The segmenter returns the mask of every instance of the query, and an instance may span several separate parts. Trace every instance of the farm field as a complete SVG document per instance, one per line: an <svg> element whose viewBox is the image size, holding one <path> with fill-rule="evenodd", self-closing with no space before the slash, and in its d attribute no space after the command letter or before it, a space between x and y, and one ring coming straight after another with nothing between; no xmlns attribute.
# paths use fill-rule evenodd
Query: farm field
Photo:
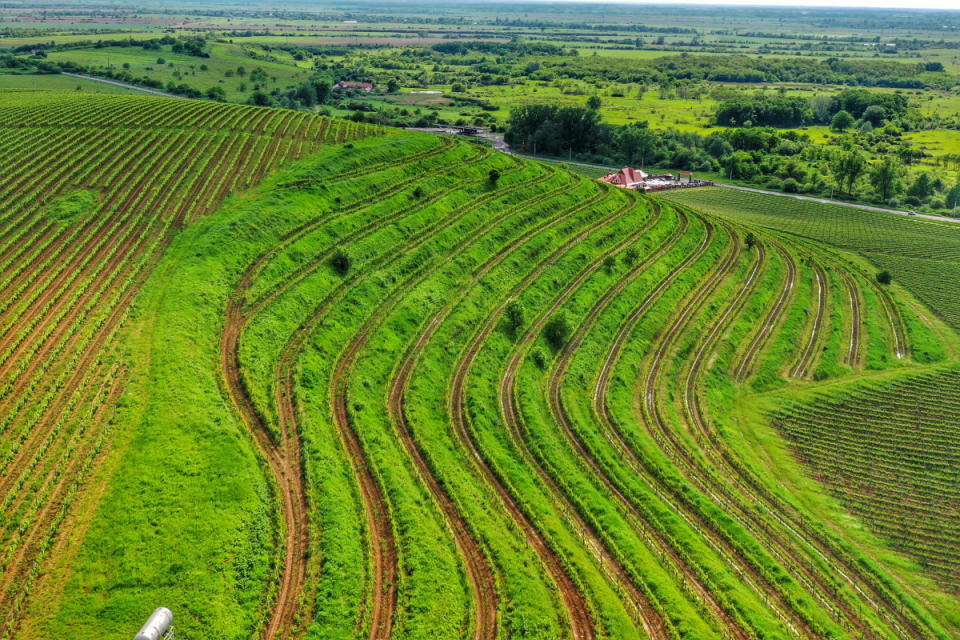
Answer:
<svg viewBox="0 0 960 640"><path fill-rule="evenodd" d="M865 257L878 268L888 270L895 282L908 290L954 328L960 328L960 302L954 294L960 284L960 272L957 267L960 247L960 225L926 220L912 220L908 217L775 196L715 187L702 189L672 192L665 196L671 200L741 222L785 232L831 245Z"/></svg>
<svg viewBox="0 0 960 640"><path fill-rule="evenodd" d="M143 94L138 91L89 80L60 75L29 75L0 73L0 90L29 90L80 91L86 93L98 93L132 95Z"/></svg>
<svg viewBox="0 0 960 640"><path fill-rule="evenodd" d="M17 623L41 573L42 563L78 532L73 505L96 491L97 478L123 446L125 435L111 418L130 380L120 330L135 299L170 242L182 229L214 210L232 194L253 185L277 167L331 143L377 130L286 111L155 98L6 90L0 96L0 143L5 171L0 199L3 211L0 232L0 351L0 403L3 419L0 428L0 536L2 579L0 586L0 636L15 637Z"/></svg>
<svg viewBox="0 0 960 640"><path fill-rule="evenodd" d="M161 603L175 611L178 637L386 638L900 638L956 638L960 632L954 568L960 559L948 529L934 539L921 527L895 531L888 524L905 511L891 477L922 483L917 464L938 464L944 473L924 491L945 506L935 514L950 525L953 405L937 399L956 376L957 334L906 285L881 286L867 262L819 240L699 203L675 202L608 187L556 164L537 163L451 138L379 128L290 111L158 98L19 91L0 97L10 174L5 234L4 343L5 406L3 500L3 637L87 639L128 635ZM846 398L901 396L915 385L930 413L912 416L945 444L927 458L916 456L873 472L867 459L822 459L837 474L825 479L808 470L837 415L866 404ZM90 162L89 172L56 152L52 169L15 158L70 143ZM845 443L881 441L886 423L844 434ZM198 151L172 154L175 143Z"/></svg>

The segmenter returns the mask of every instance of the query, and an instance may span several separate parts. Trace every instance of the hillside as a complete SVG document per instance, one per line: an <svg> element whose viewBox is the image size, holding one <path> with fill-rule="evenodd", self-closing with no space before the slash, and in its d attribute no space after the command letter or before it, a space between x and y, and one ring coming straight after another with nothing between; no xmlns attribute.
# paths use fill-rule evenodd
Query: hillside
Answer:
<svg viewBox="0 0 960 640"><path fill-rule="evenodd" d="M113 294L124 301L109 340L90 342L90 360L51 360L50 370L91 377L54 426L2 432L0 441L29 474L4 493L9 539L36 540L40 550L6 555L4 637L87 639L131 635L155 605L175 611L178 637L387 638L960 638L960 612L953 591L958 548L945 536L912 553L925 528L892 534L883 524L905 512L894 486L882 500L851 502L840 494L874 459L797 446L808 435L887 443L880 455L895 466L896 448L881 436L887 426L837 431L860 418L850 407L911 380L925 381L924 406L936 406L955 369L957 334L904 288L880 285L865 258L749 221L610 187L567 171L452 139L315 118L293 112L163 99L23 93L1 103L23 126L10 126L3 140L12 150L34 147L32 135L68 152L81 140L90 163L113 179L57 180L48 201L14 189L16 207L36 209L34 237L49 238L54 266L97 255L72 240L95 221L121 229L126 215L154 216L153 225L128 232L153 248ZM923 493L948 505L936 514L949 527L950 475L956 457L944 430L943 475ZM23 343L44 351L43 332L46 306L9 303L39 329ZM179 204L116 207L111 184ZM74 308L110 314L109 297L77 284ZM157 139L155 146L192 139L196 154L137 153ZM890 477L924 484L919 454L903 474ZM954 405L946 403L921 424L950 424ZM21 161L10 178L30 185L32 165ZM825 411L819 394L829 394L844 410ZM34 251L36 242L11 244L11 251ZM110 248L127 247L117 234L104 240ZM17 258L42 273L44 260ZM43 407L20 393L27 410Z"/></svg>
<svg viewBox="0 0 960 640"><path fill-rule="evenodd" d="M250 187L279 166L322 148L327 142L342 141L377 130L286 111L163 99L7 90L0 97L0 155L4 170L0 196L0 280L3 292L0 307L0 542L2 549L0 589L0 632L9 635L59 530L73 531L65 521L75 499L96 474L107 452L117 446L123 429L115 429L111 416L128 383L129 361L119 356L125 343L116 336L141 288L176 233L216 208L233 193Z"/></svg>

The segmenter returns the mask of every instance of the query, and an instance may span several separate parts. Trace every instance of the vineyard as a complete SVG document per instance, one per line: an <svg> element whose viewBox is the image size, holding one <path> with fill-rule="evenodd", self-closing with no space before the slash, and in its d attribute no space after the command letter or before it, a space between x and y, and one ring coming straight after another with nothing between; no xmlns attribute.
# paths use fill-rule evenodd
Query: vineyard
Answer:
<svg viewBox="0 0 960 640"><path fill-rule="evenodd" d="M916 558L954 591L960 587L960 531L956 508L960 501L960 441L957 437L958 423L956 395L960 374L954 366L917 375L862 384L850 389L819 390L811 398L795 399L776 414L775 423L791 438L812 469L860 516L883 535L895 541L897 548Z"/></svg>
<svg viewBox="0 0 960 640"><path fill-rule="evenodd" d="M947 639L960 637L957 528L956 337L947 312L908 284L881 285L867 259L912 238L864 225L859 257L814 235L765 223L746 205L741 218L702 204L653 199L476 144L418 133L376 129L284 111L165 99L18 94L0 98L9 181L4 233L4 372L15 385L0 401L16 407L0 436L10 474L3 473L3 637L87 639L131 635L144 615L161 603L174 610L179 638L520 638ZM943 245L916 236L916 252L949 252L950 235L938 227Z"/></svg>
<svg viewBox="0 0 960 640"><path fill-rule="evenodd" d="M215 209L231 194L247 188L277 167L332 142L342 142L366 132L358 127L290 112L165 99L104 97L23 91L0 94L0 158L4 168L0 204L0 416L0 635L11 638L25 598L30 595L43 558L57 549L54 539L65 540L71 535L70 506L116 442L111 414L129 379L117 331L164 250L180 230Z"/></svg>
<svg viewBox="0 0 960 640"><path fill-rule="evenodd" d="M847 207L722 188L712 188L671 194L674 201L743 222L791 233L855 252L866 257L879 268L889 270L900 283L954 328L960 328L960 301L955 293L960 287L960 225L879 213Z"/></svg>

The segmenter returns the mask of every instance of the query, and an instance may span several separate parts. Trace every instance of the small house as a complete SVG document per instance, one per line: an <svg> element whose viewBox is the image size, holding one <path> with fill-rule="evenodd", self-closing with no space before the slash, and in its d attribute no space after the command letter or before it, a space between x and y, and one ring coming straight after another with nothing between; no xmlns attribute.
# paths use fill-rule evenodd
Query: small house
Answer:
<svg viewBox="0 0 960 640"><path fill-rule="evenodd" d="M367 92L371 92L374 88L372 84L363 82L343 81L338 81L334 86L334 90L361 90Z"/></svg>
<svg viewBox="0 0 960 640"><path fill-rule="evenodd" d="M600 179L600 181L617 186L625 188L634 189L642 185L647 178L647 174L640 170L632 168L626 167L616 172L608 174Z"/></svg>

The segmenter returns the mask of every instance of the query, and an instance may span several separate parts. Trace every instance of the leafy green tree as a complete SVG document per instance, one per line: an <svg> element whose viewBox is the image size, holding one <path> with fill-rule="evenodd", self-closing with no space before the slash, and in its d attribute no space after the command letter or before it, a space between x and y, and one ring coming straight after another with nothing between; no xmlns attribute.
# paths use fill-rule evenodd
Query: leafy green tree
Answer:
<svg viewBox="0 0 960 640"><path fill-rule="evenodd" d="M571 328L570 323L565 314L561 311L550 319L544 327L543 334L546 340L554 350L558 350L564 346L571 333Z"/></svg>
<svg viewBox="0 0 960 640"><path fill-rule="evenodd" d="M916 199L922 202L931 196L934 190L934 186L929 174L925 171L921 171L908 190L907 195Z"/></svg>
<svg viewBox="0 0 960 640"><path fill-rule="evenodd" d="M876 278L879 283L885 285L889 285L892 281L892 276L890 272L886 270L882 270L876 274Z"/></svg>
<svg viewBox="0 0 960 640"><path fill-rule="evenodd" d="M902 169L897 159L891 156L886 156L881 162L873 165L869 172L869 180L881 200L886 201L898 193L902 189L900 179Z"/></svg>
<svg viewBox="0 0 960 640"><path fill-rule="evenodd" d="M498 182L501 177L501 172L495 168L491 168L488 174L488 179L492 186L496 186Z"/></svg>
<svg viewBox="0 0 960 640"><path fill-rule="evenodd" d="M616 140L622 154L629 165L636 163L643 167L646 161L651 158L657 147L657 135L648 128L632 125L619 128Z"/></svg>
<svg viewBox="0 0 960 640"><path fill-rule="evenodd" d="M600 108L602 103L600 98L595 95L588 97L587 104L587 108L593 111L598 111Z"/></svg>
<svg viewBox="0 0 960 640"><path fill-rule="evenodd" d="M851 114L845 110L839 110L833 117L831 121L831 128L836 131L842 132L854 125L855 120Z"/></svg>
<svg viewBox="0 0 960 640"><path fill-rule="evenodd" d="M207 98L212 100L219 101L226 101L226 95L223 87L215 86L208 89L205 94Z"/></svg>
<svg viewBox="0 0 960 640"><path fill-rule="evenodd" d="M859 178L865 171L867 167L867 162L864 156L861 152L855 150L836 152L830 162L830 167L834 177L842 190L846 184L846 192L852 194L854 185Z"/></svg>
<svg viewBox="0 0 960 640"><path fill-rule="evenodd" d="M351 257L342 248L337 248L334 252L329 261L329 263L335 272L342 277L346 275L349 271L352 263Z"/></svg>
<svg viewBox="0 0 960 640"><path fill-rule="evenodd" d="M861 119L870 123L875 126L879 126L887 116L887 109L881 105L875 104L866 108Z"/></svg>
<svg viewBox="0 0 960 640"><path fill-rule="evenodd" d="M515 335L523 325L524 321L524 309L521 303L516 300L511 300L508 304L505 310L505 315L507 327L511 335Z"/></svg>
<svg viewBox="0 0 960 640"><path fill-rule="evenodd" d="M945 202L947 207L952 209L960 206L960 181L955 186L951 188L947 194Z"/></svg>

